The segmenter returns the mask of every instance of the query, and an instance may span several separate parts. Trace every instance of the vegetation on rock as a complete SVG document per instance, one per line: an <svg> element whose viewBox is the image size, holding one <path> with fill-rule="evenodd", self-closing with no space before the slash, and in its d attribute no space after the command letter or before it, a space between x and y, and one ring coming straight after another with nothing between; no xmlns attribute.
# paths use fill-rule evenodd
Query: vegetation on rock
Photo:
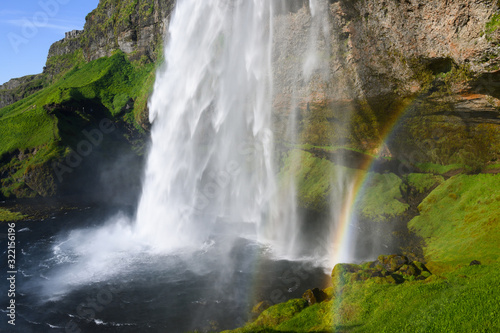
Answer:
<svg viewBox="0 0 500 333"><path fill-rule="evenodd" d="M20 101L0 109L0 139L2 143L0 154L3 163L0 167L2 174L2 194L6 197L29 197L34 195L51 196L58 192L51 164L62 159L72 151L76 151L78 142L81 138L81 131L106 118L123 124L125 134L133 146L142 149L143 141L135 139L144 135L144 130L140 125L144 107L154 78L155 65L131 62L120 50L112 56L103 58L80 66L76 66L55 83Z"/></svg>
<svg viewBox="0 0 500 333"><path fill-rule="evenodd" d="M16 221L21 220L26 217L17 212L11 212L10 210L2 208L0 208L0 222L9 221Z"/></svg>
<svg viewBox="0 0 500 333"><path fill-rule="evenodd" d="M500 267L499 263L495 264L467 266L442 275L432 275L424 270L420 278L407 279L374 277L359 278L358 273L348 271L362 269L355 265L337 265L333 272L334 279L333 287L324 290L331 295L327 300L309 306L305 299L296 299L273 306L263 312L259 317L242 328L227 332L241 333L246 332L434 332L492 332L500 329L500 320L498 316L498 304L500 300L500 292L496 286L500 281L500 277L497 272ZM335 280L341 270L342 283ZM416 272L420 263L415 263L412 267Z"/></svg>

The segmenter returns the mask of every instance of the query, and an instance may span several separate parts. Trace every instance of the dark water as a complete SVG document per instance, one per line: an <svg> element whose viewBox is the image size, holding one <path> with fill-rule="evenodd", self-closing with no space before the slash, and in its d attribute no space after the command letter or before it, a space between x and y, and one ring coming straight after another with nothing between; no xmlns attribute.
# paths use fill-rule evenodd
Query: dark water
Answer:
<svg viewBox="0 0 500 333"><path fill-rule="evenodd" d="M63 249L67 240L72 238L71 230L79 229L91 232L106 220L102 217L115 213L112 209L92 208L57 214L44 221L24 221L16 224L16 326L9 326L7 314L9 284L7 280L7 223L0 224L0 247L2 255L0 293L1 297L0 320L0 332L186 332L196 330L207 332L233 328L243 325L249 318L251 307L259 301L265 300L274 303L301 296L306 289L323 286L325 279L323 270L307 262L273 259L266 247L225 230L213 235L198 249L162 254L136 251L132 248L119 254L106 253L106 248L101 244L89 241L79 245L88 252L88 258L83 258Z"/></svg>

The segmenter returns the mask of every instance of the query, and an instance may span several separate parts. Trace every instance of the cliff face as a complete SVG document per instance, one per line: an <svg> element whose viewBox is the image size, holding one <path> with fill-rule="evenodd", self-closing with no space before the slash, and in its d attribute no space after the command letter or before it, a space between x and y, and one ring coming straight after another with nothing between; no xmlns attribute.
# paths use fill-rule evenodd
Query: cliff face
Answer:
<svg viewBox="0 0 500 333"><path fill-rule="evenodd" d="M149 62L155 62L160 54L165 28L174 5L174 0L145 0L141 1L131 0L118 1L114 0L101 0L97 8L87 15L84 30L72 35L67 35L64 39L53 44L50 48L44 73L51 78L57 78L59 74L71 68L76 64L95 60L110 55L116 50L120 50L127 54L130 60L143 60Z"/></svg>
<svg viewBox="0 0 500 333"><path fill-rule="evenodd" d="M310 9L304 7L295 13L277 16L274 24L275 44L275 80L278 84L275 94L276 126L280 137L290 140L290 134L285 132L286 124L297 123L298 141L314 145L345 144L351 147L377 153L381 144L395 125L399 123L391 137L398 140L388 140L389 154L408 160L408 151L420 155L412 162L432 162L441 164L460 163L466 160L498 158L500 147L486 142L498 142L500 119L500 72L498 18L498 3L490 1L395 1L329 1L329 13L321 26L311 19ZM312 42L320 51L320 57L316 59L313 73L308 73L304 63ZM484 151L483 157L477 157L476 151Z"/></svg>
<svg viewBox="0 0 500 333"><path fill-rule="evenodd" d="M416 164L426 162L444 165L456 163L467 164L475 171L500 158L500 80L499 39L500 14L497 2L480 0L430 0L389 0L385 1L363 0L318 1L316 5L325 7L313 21L308 0L281 0L273 2L275 9L273 26L274 111L273 115L276 141L323 146L343 146L371 153L380 153ZM141 90L123 90L122 79L115 80L113 91L95 91L115 121L124 121L131 127L129 137L135 137L134 125L148 129L147 98L154 81L154 63L160 61L164 32L174 5L175 0L101 0L97 8L87 15L84 30L68 33L64 39L52 45L42 74L9 81L0 88L0 106L5 106L50 85L70 70L119 51L123 52L132 71L139 73ZM79 99L79 85L61 87L59 95ZM47 119L40 104L25 105L17 117L27 117L25 110L36 110ZM23 144L19 149L37 149L45 140L28 145ZM310 49L320 49L316 57L310 57ZM19 169L13 169L4 176L9 177ZM121 72L117 68L110 71L110 75ZM126 103L127 109L119 110Z"/></svg>
<svg viewBox="0 0 500 333"><path fill-rule="evenodd" d="M84 30L67 32L65 38L52 44L48 52L47 61L42 74L13 79L0 87L0 108L11 104L33 93L54 82L63 74L75 66L110 55L116 50L120 50L127 54L130 60L142 60L148 62L155 62L161 53L164 32L174 5L175 0L121 0L101 0L97 8L87 15Z"/></svg>
<svg viewBox="0 0 500 333"><path fill-rule="evenodd" d="M19 78L12 79L0 86L0 108L7 106L20 100L43 88L44 81L43 76L39 74L40 75L30 75Z"/></svg>
<svg viewBox="0 0 500 333"><path fill-rule="evenodd" d="M84 30L67 32L65 38L52 45L42 74L13 80L4 85L0 93L3 107L40 90L40 94L0 111L0 140L4 143L0 148L0 181L2 185L1 197L11 198L17 197L81 195L95 199L105 192L110 195L103 200L109 200L121 193L139 193L132 189L140 182L142 154L148 126L147 101L154 79L156 68L155 63L161 55L164 32L174 1L145 0L141 1L118 0L104 0L87 16ZM94 147L90 156L81 160L77 167L68 166L68 161L78 153L78 143L89 140L80 133L95 128L103 118L111 120L118 130ZM111 167L110 160L121 161L128 160L121 168ZM107 181L101 181L104 174Z"/></svg>
<svg viewBox="0 0 500 333"><path fill-rule="evenodd" d="M101 0L97 9L87 15L82 42L85 60L90 61L105 56L109 56L114 50L119 49L128 54L132 54L135 59L145 57L152 61L156 61L158 53L162 44L163 34L168 23L170 14L173 9L174 0L146 0L142 1L132 0L119 1Z"/></svg>

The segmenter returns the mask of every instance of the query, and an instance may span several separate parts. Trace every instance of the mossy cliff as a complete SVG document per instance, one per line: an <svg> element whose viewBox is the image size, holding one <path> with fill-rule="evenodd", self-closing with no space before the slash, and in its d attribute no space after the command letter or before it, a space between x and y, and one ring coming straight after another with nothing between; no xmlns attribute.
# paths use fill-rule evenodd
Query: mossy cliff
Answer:
<svg viewBox="0 0 500 333"><path fill-rule="evenodd" d="M68 32L65 38L56 42L50 47L43 73L12 80L0 87L0 108L17 101L60 79L66 72L75 66L107 56L111 56L115 51L120 50L128 55L129 59L133 61L138 60L142 62L155 62L161 58L161 52L163 41L163 33L168 23L174 4L173 0L108 0L100 1L98 7L87 15L84 30Z"/></svg>
<svg viewBox="0 0 500 333"><path fill-rule="evenodd" d="M274 101L276 129L279 139L317 146L341 145L375 154L383 153L411 163L466 164L471 171L478 171L498 158L500 136L500 71L498 18L499 14L498 3L493 1L387 1L344 1L329 1L329 33L316 36L315 47L321 49L316 61L320 66L312 73L306 73L303 66L314 30L309 9L305 7L291 14L278 15L274 23L275 49L274 63L276 88ZM298 133L296 138L288 125L293 123Z"/></svg>
<svg viewBox="0 0 500 333"><path fill-rule="evenodd" d="M498 263L487 265L475 265L462 267L453 272L440 275L431 274L421 263L415 262L401 266L396 273L384 272L381 262L379 260L362 266L381 265L380 270L376 268L366 268L356 265L338 264L333 271L331 286L323 290L325 298L312 304L308 301L310 293L305 293L303 299L295 299L264 309L258 318L242 328L227 332L241 333L246 332L407 332L494 332L500 328L497 305L500 300L500 293L496 287L500 280L497 272L500 267Z"/></svg>
<svg viewBox="0 0 500 333"><path fill-rule="evenodd" d="M377 248L382 252L398 251L401 255L381 255L375 260L352 264L337 264L332 271L332 280L305 291L302 299L293 299L283 303L273 304L262 302L255 306L245 326L229 332L484 332L494 332L500 329L499 311L500 293L496 285L500 282L499 267L500 222L498 215L500 208L500 173L490 173L445 175L456 167L450 166L446 168L428 164L425 172L399 173L358 170L332 163L325 154L320 157L296 148L288 153L280 176L283 180L294 174L298 188L299 203L307 209L321 209L330 202L336 190L332 179L341 171L347 179L360 176L367 179L354 209L359 219L360 234L367 233L369 238L394 245L388 249ZM372 232L385 227L388 232L379 234ZM366 243L362 238L356 247L361 247Z"/></svg>
<svg viewBox="0 0 500 333"><path fill-rule="evenodd" d="M142 157L150 126L148 118L147 101L152 89L157 64L161 64L163 33L173 7L173 1L100 1L98 7L87 16L84 30L69 32L64 39L55 43L51 46L43 73L9 81L1 87L0 132L2 143L0 150L0 179L2 186L0 197L11 198L66 196L72 194L89 196L96 200L101 200L107 196L135 192L139 186ZM100 125L103 120L109 120L115 130L109 133L101 132ZM112 171L119 161L126 161L127 168L122 168ZM85 133L94 133L96 140L92 141Z"/></svg>
<svg viewBox="0 0 500 333"><path fill-rule="evenodd" d="M328 216L331 204L346 195L344 188L331 181L342 177L344 185L363 178L353 209L359 221L359 243L379 254L390 255L359 264L340 264L334 268L330 283L305 292L304 298L256 309L261 315L237 332L491 332L500 330L498 278L500 143L500 13L497 1L473 0L444 1L356 0L326 1L328 33L320 33L314 41L320 49L315 70L307 73L303 65L314 29L307 0L284 0L275 2L273 60L273 118L280 186L283 191L294 187L299 208L308 226ZM71 33L51 47L43 73L12 80L0 87L0 172L1 198L66 197L74 195L105 201L135 202L149 128L147 101L153 85L156 67L161 63L162 36L173 7L173 0L103 0L87 17L84 31ZM21 219L21 215L2 209L0 220ZM355 255L366 253L360 244Z"/></svg>
<svg viewBox="0 0 500 333"><path fill-rule="evenodd" d="M313 28L307 0L277 1L273 25L274 31L273 60L275 89L274 94L274 127L277 144L307 144L315 147L338 146L363 153L391 156L412 166L427 163L442 165L458 164L472 172L482 171L498 159L500 89L498 83L498 4L491 1L454 1L451 5L441 0L408 2L394 1L328 1L329 32L318 37L315 44L321 51L317 60L322 65L306 75L303 66ZM32 196L40 193L21 186L26 168L20 168L19 152L32 165L40 165L29 154L47 150L47 161L63 157L68 147L64 139L59 141L59 150L52 148L58 113L43 114L45 101L38 101L41 91L61 84L66 87L60 92L79 102L99 96L94 102L101 103L114 121L123 122L130 128L128 137L141 137L149 129L147 102L148 94L154 81L154 65L161 62L162 36L174 4L172 0L102 0L96 9L87 15L84 30L71 33L51 47L43 74L12 81L1 88L2 105L25 99L0 111L4 123L15 130L2 134L7 137L1 151L3 164L11 163L2 173L2 179L8 178L9 196ZM133 73L109 72L92 88L97 94L77 93L80 83L75 83L75 90L61 82L90 62L110 56L121 51ZM50 195L58 191L49 190L43 195ZM122 113L116 111L126 105ZM123 85L120 80L131 83Z"/></svg>

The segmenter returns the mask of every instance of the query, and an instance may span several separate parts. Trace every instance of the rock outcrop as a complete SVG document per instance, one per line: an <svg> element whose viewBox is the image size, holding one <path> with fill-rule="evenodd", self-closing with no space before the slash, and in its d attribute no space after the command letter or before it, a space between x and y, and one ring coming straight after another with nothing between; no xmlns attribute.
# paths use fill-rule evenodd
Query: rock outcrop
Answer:
<svg viewBox="0 0 500 333"><path fill-rule="evenodd" d="M0 86L0 108L1 108L16 102L38 91L43 88L43 84L44 80L42 75L38 74L39 75L30 75L19 78L12 79Z"/></svg>
<svg viewBox="0 0 500 333"><path fill-rule="evenodd" d="M337 264L332 271L332 283L339 291L346 284L358 281L374 280L376 283L387 284L400 284L406 281L423 280L432 275L424 264L418 261L411 261L408 257L399 255L391 255L387 256L379 256L377 261L367 262L361 265L351 264Z"/></svg>
<svg viewBox="0 0 500 333"><path fill-rule="evenodd" d="M128 54L132 54L138 59L144 56L154 62L157 58L158 52L161 46L165 28L168 23L170 14L174 6L174 0L153 0L133 1L121 1L118 5L113 1L100 1L98 8L87 15L82 42L85 60L89 61L109 55L115 50L119 49Z"/></svg>
<svg viewBox="0 0 500 333"><path fill-rule="evenodd" d="M41 89L46 85L54 82L74 66L106 56L110 56L115 51L120 50L129 55L130 60L143 60L143 62L156 62L161 55L164 32L174 6L174 0L148 0L136 1L128 0L119 2L107 0L102 0L96 9L87 15L84 30L67 31L64 38L52 44L48 52L47 61L42 74L34 75L13 79L0 87L0 108L11 104Z"/></svg>
<svg viewBox="0 0 500 333"><path fill-rule="evenodd" d="M328 1L328 17L312 21L310 9L305 6L296 12L277 16L274 23L274 64L276 88L274 102L277 137L286 141L294 140L287 127L289 123L297 123L298 142L316 145L344 145L378 154L380 145L400 118L405 118L404 125L397 126L387 146L390 155L415 163L428 162L448 164L472 161L471 169L479 169L486 163L499 158L500 147L486 143L500 141L500 83L500 55L498 21L500 16L498 4L492 1L418 1L359 1ZM320 49L320 56L312 60L314 71L308 72L305 60L311 47Z"/></svg>
<svg viewBox="0 0 500 333"><path fill-rule="evenodd" d="M467 164L468 171L477 172L500 159L500 13L497 1L459 0L451 2L442 0L391 0L381 1L327 0L314 2L324 11L312 11L307 0L275 0L275 15L273 19L273 73L275 85L273 104L274 131L277 144L283 146L290 143L308 144L314 146L342 146L363 153L383 154L403 162L412 168L422 162L441 164ZM64 38L51 46L43 73L12 80L0 87L0 107L6 106L35 92L56 81L72 68L119 51L124 52L128 60L140 65L161 61L164 33L174 6L175 0L101 0L97 8L87 15L84 30L68 32ZM144 129L149 129L145 96L141 104L132 102L135 122ZM311 57L310 49L321 50ZM147 85L155 82L152 76ZM41 177L31 177L30 182Z"/></svg>

